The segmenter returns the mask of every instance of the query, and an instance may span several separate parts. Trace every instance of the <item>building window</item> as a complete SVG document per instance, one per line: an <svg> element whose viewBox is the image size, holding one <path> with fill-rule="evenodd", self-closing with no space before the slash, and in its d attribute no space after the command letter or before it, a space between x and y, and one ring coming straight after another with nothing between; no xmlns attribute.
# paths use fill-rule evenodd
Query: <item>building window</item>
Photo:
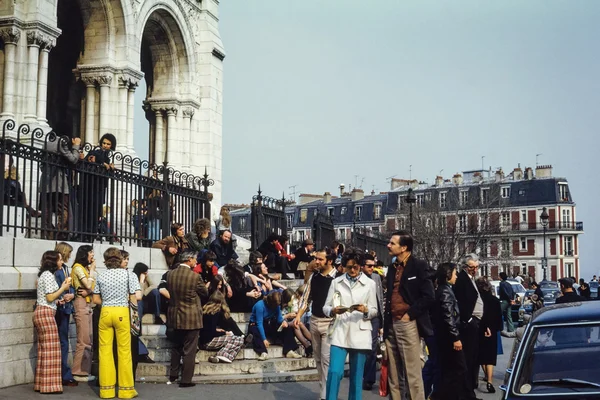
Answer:
<svg viewBox="0 0 600 400"><path fill-rule="evenodd" d="M339 235L340 241L346 241L346 230L345 228L341 228L340 230L339 228Z"/></svg>
<svg viewBox="0 0 600 400"><path fill-rule="evenodd" d="M468 196L469 192L466 190L464 190L459 192L459 205L462 206L466 206L468 203Z"/></svg>
<svg viewBox="0 0 600 400"><path fill-rule="evenodd" d="M446 208L446 206L447 192L441 192L439 195L439 205L442 209Z"/></svg>
<svg viewBox="0 0 600 400"><path fill-rule="evenodd" d="M426 194L425 192L425 201L427 202L431 201L432 196L431 192L427 192Z"/></svg>
<svg viewBox="0 0 600 400"><path fill-rule="evenodd" d="M527 270L527 263L521 263L521 272L522 274L527 276L528 275Z"/></svg>
<svg viewBox="0 0 600 400"><path fill-rule="evenodd" d="M439 217L439 223L440 231L445 233L447 230L447 223L446 216L443 215Z"/></svg>
<svg viewBox="0 0 600 400"><path fill-rule="evenodd" d="M399 196L398 199L398 210L400 211L404 209L406 196Z"/></svg>
<svg viewBox="0 0 600 400"><path fill-rule="evenodd" d="M488 229L488 215L485 213L481 213L479 216L479 230L482 232Z"/></svg>
<svg viewBox="0 0 600 400"><path fill-rule="evenodd" d="M424 203L424 194L417 194L416 197L416 203L417 207L422 207Z"/></svg>
<svg viewBox="0 0 600 400"><path fill-rule="evenodd" d="M565 263L565 277L571 277L575 276L574 264L572 263Z"/></svg>
<svg viewBox="0 0 600 400"><path fill-rule="evenodd" d="M505 186L501 188L501 197L507 199L505 198L510 198L511 190L510 186Z"/></svg>
<svg viewBox="0 0 600 400"><path fill-rule="evenodd" d="M336 210L332 207L328 207L327 212L329 217L333 218L334 216L334 210Z"/></svg>
<svg viewBox="0 0 600 400"><path fill-rule="evenodd" d="M523 223L527 223L527 210L521 210L521 222Z"/></svg>
<svg viewBox="0 0 600 400"><path fill-rule="evenodd" d="M482 240L480 246L480 256L484 258L487 258L488 256L488 241L486 240Z"/></svg>
<svg viewBox="0 0 600 400"><path fill-rule="evenodd" d="M502 212L501 217L501 226L504 227L509 227L511 223L511 216L509 212Z"/></svg>
<svg viewBox="0 0 600 400"><path fill-rule="evenodd" d="M292 228L293 224L293 214L287 214L286 216L287 224L287 228L290 229Z"/></svg>
<svg viewBox="0 0 600 400"><path fill-rule="evenodd" d="M306 223L307 219L308 210L306 209L301 209L300 212L300 223Z"/></svg>
<svg viewBox="0 0 600 400"><path fill-rule="evenodd" d="M347 212L347 207L345 206L344 205L341 209L341 215L345 215Z"/></svg>
<svg viewBox="0 0 600 400"><path fill-rule="evenodd" d="M562 201L568 201L569 199L568 185L566 184L559 184L559 200Z"/></svg>
<svg viewBox="0 0 600 400"><path fill-rule="evenodd" d="M567 209L563 209L562 212L562 221L563 225L562 228L570 228L571 218L571 211Z"/></svg>
<svg viewBox="0 0 600 400"><path fill-rule="evenodd" d="M356 206L355 208L355 212L354 217L355 215L355 220L360 221L361 221L362 213L362 206Z"/></svg>
<svg viewBox="0 0 600 400"><path fill-rule="evenodd" d="M241 217L239 220L239 227L240 231L245 231L247 226L247 218L245 217Z"/></svg>
<svg viewBox="0 0 600 400"><path fill-rule="evenodd" d="M489 193L489 188L482 188L481 191L481 204L484 205L488 205L490 200Z"/></svg>
<svg viewBox="0 0 600 400"><path fill-rule="evenodd" d="M509 252L510 250L510 240L508 239L502 239L501 248L502 251Z"/></svg>
<svg viewBox="0 0 600 400"><path fill-rule="evenodd" d="M402 230L406 229L406 222L405 218L400 218L399 221L399 229Z"/></svg>
<svg viewBox="0 0 600 400"><path fill-rule="evenodd" d="M313 216L316 217L318 213L318 209L316 207L313 211Z"/></svg>
<svg viewBox="0 0 600 400"><path fill-rule="evenodd" d="M379 226L375 226L371 227L372 232L375 233L379 233L380 231L380 230Z"/></svg>
<svg viewBox="0 0 600 400"><path fill-rule="evenodd" d="M520 240L520 250L523 251L527 251L527 241L525 237L521 237Z"/></svg>
<svg viewBox="0 0 600 400"><path fill-rule="evenodd" d="M299 230L298 233L298 241L301 242L305 240L305 231L303 230Z"/></svg>
<svg viewBox="0 0 600 400"><path fill-rule="evenodd" d="M382 205L380 204L375 204L374 207L374 219L377 220L381 218L381 213Z"/></svg>
<svg viewBox="0 0 600 400"><path fill-rule="evenodd" d="M573 248L573 237L571 236L565 236L564 239L564 255L567 256L572 256L574 255Z"/></svg>
<svg viewBox="0 0 600 400"><path fill-rule="evenodd" d="M459 227L459 232L461 233L465 233L467 228L467 219L466 215L460 215L458 219Z"/></svg>

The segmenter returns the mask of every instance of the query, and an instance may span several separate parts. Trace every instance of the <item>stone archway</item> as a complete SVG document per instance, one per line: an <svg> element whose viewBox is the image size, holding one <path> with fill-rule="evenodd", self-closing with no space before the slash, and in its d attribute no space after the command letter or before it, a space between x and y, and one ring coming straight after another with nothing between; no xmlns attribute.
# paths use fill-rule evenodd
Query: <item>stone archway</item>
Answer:
<svg viewBox="0 0 600 400"><path fill-rule="evenodd" d="M144 105L149 126L149 150L151 162L160 164L165 161L178 168L186 164L185 159L190 150L182 143L188 141L194 111L200 106L190 100L192 69L191 54L188 50L181 25L172 10L161 4L149 11L142 30L140 55L141 69L144 74L147 89Z"/></svg>

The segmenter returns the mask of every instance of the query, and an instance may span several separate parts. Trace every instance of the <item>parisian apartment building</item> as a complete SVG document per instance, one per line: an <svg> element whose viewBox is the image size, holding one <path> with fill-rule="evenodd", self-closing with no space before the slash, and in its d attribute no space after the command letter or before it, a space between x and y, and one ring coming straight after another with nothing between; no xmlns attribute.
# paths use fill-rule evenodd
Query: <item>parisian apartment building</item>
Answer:
<svg viewBox="0 0 600 400"><path fill-rule="evenodd" d="M391 179L389 192L365 194L361 188L351 188L341 184L335 196L328 192L322 195L305 193L300 195L297 203L286 205L285 212L290 243L297 244L315 235L313 229L318 215L325 215L333 222L336 240L351 245L354 231L384 239L395 230L412 230L417 244L417 251L434 265L443 261L456 261L462 254L477 253L482 261L481 273L497 280L499 272L529 276L539 281L545 278L554 281L562 277L579 277L579 235L583 234L583 223L577 220L576 205L566 178L553 176L552 165L539 165L534 169L517 167L507 174L502 169L465 171L448 179L438 176L432 184L412 179ZM250 206L238 205L232 208L233 232L248 239L251 235Z"/></svg>

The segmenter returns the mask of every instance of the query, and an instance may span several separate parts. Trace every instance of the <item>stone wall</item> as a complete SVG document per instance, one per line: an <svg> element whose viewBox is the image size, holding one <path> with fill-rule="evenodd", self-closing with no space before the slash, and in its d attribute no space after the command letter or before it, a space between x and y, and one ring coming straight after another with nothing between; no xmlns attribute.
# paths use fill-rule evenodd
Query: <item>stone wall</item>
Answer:
<svg viewBox="0 0 600 400"><path fill-rule="evenodd" d="M35 288L40 259L45 251L54 249L55 241L5 237L0 237L0 307L0 372L0 388L15 385L33 382L37 352L35 331L32 321L33 307L36 295ZM159 249L155 249L121 246L116 246L130 252L130 270L138 262L144 262L150 267L149 274L150 282L157 284L167 267L163 254ZM103 270L102 254L111 245L95 243L94 248L99 270ZM70 328L70 353L74 350L76 338L74 322ZM82 243L70 242L74 249L70 261L66 264L71 265L77 249Z"/></svg>

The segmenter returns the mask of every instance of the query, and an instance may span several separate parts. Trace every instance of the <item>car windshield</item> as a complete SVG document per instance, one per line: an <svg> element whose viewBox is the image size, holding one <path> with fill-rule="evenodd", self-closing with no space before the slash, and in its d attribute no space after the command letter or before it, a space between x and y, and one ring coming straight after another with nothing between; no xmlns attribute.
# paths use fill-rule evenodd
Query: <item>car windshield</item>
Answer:
<svg viewBox="0 0 600 400"><path fill-rule="evenodd" d="M515 293L524 293L526 290L523 285L517 282L510 282L511 285Z"/></svg>
<svg viewBox="0 0 600 400"><path fill-rule="evenodd" d="M546 327L535 327L532 331L523 354L520 358L521 366L516 373L514 393L518 395L547 395L578 392L587 394L594 393L600 394L600 363L594 362L600 355L600 324L594 324Z"/></svg>

